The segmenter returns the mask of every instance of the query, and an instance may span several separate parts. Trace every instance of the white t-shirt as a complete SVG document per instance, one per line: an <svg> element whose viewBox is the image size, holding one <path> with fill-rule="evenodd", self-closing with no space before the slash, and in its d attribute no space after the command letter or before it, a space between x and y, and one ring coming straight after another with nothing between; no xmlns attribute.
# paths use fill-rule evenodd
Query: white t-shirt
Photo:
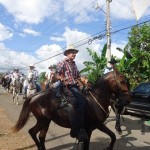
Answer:
<svg viewBox="0 0 150 150"><path fill-rule="evenodd" d="M18 79L22 76L21 75L19 72L14 72L13 74L13 78Z"/></svg>
<svg viewBox="0 0 150 150"><path fill-rule="evenodd" d="M28 77L30 73L31 74L32 73L33 74L33 78L36 82L38 79L38 71L35 69L31 70L29 70Z"/></svg>
<svg viewBox="0 0 150 150"><path fill-rule="evenodd" d="M49 81L51 79L51 75L55 72L52 70L48 70L45 75L45 76Z"/></svg>

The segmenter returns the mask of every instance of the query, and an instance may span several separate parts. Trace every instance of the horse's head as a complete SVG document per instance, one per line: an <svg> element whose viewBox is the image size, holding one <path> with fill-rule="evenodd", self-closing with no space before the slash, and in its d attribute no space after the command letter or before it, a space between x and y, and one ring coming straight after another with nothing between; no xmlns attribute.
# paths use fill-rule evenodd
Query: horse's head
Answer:
<svg viewBox="0 0 150 150"><path fill-rule="evenodd" d="M129 104L130 100L130 96L129 92L130 88L129 80L122 74L118 72L115 71L108 73L107 77L104 79L107 80L107 84L109 85L109 88L113 95L114 95L115 99L118 99L119 105L123 106L127 106L125 105Z"/></svg>

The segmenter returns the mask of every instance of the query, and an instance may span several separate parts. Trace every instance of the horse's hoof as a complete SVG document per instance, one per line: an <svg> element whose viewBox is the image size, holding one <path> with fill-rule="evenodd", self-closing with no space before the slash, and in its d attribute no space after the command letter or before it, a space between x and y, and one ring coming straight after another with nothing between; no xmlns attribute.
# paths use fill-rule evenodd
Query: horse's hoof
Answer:
<svg viewBox="0 0 150 150"><path fill-rule="evenodd" d="M122 135L122 131L121 131L117 133L120 135Z"/></svg>
<svg viewBox="0 0 150 150"><path fill-rule="evenodd" d="M112 148L108 147L107 147L103 150L112 150Z"/></svg>
<svg viewBox="0 0 150 150"><path fill-rule="evenodd" d="M122 130L116 130L116 133L120 135L122 135Z"/></svg>

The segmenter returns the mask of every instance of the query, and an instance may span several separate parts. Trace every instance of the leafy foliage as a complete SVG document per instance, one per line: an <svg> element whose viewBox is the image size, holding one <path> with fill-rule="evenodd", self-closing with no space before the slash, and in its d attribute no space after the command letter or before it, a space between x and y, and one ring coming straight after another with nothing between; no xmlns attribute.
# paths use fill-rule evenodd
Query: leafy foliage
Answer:
<svg viewBox="0 0 150 150"><path fill-rule="evenodd" d="M128 39L129 39L128 43L123 50L119 48L117 48L118 50L123 52L124 54L123 58L120 61L120 63L118 67L121 72L125 73L125 75L129 78L132 88L142 82L150 81L150 24L145 24L142 26L136 26L131 29L131 32L129 32L129 36Z"/></svg>
<svg viewBox="0 0 150 150"><path fill-rule="evenodd" d="M87 48L87 52L88 51L90 56L91 56L93 61L86 61L83 63L85 66L85 68L79 72L82 74L87 74L88 80L93 83L97 80L97 78L103 75L104 74L104 70L106 66L106 59L105 57L107 48L106 44L105 44L102 51L101 56L97 56L99 55L94 51L90 50L92 49Z"/></svg>
<svg viewBox="0 0 150 150"><path fill-rule="evenodd" d="M47 73L45 72L41 72L39 78L39 82L41 83L45 81L46 79L45 74Z"/></svg>

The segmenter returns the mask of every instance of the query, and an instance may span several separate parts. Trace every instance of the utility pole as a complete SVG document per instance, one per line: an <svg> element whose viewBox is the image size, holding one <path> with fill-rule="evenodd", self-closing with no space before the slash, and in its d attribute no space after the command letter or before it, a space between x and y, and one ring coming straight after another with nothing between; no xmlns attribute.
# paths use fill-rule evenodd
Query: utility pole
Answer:
<svg viewBox="0 0 150 150"><path fill-rule="evenodd" d="M106 21L107 36L107 54L106 52L107 59L107 66L109 69L110 65L108 62L109 61L111 60L111 39L110 24L110 2L112 2L112 0L106 0L106 15L107 13L106 18L107 16Z"/></svg>

